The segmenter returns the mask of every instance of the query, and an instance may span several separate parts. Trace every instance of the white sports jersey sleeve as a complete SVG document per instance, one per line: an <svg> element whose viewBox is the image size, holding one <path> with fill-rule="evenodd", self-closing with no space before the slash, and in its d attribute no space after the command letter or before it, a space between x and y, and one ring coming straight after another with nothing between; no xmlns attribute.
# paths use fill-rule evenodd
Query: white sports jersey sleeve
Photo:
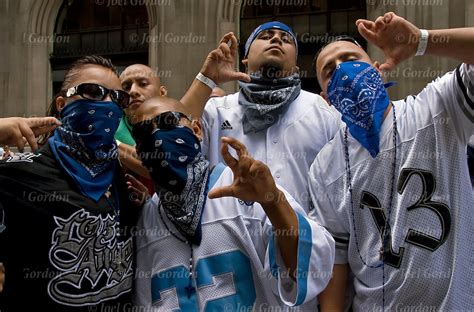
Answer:
<svg viewBox="0 0 474 312"><path fill-rule="evenodd" d="M432 118L441 113L441 110L446 111L451 120L445 120L445 122L452 122L460 141L466 144L474 133L474 66L462 63L455 70L437 79L428 85L418 96L423 103L427 103L430 109L430 113L428 116Z"/></svg>
<svg viewBox="0 0 474 312"><path fill-rule="evenodd" d="M274 278L278 279L278 294L283 302L289 306L298 306L309 302L325 289L331 278L334 260L334 241L331 235L320 225L306 217L305 213L301 207L287 192L283 190L288 201L295 210L298 220L298 233L299 237L298 246L296 281L289 276L288 271L284 263L275 238L272 226L268 219L265 220L265 227L270 233L265 264L265 270L270 271Z"/></svg>
<svg viewBox="0 0 474 312"><path fill-rule="evenodd" d="M331 199L325 187L321 182L322 178L320 175L321 171L318 167L319 163L316 163L311 166L308 181L309 179L309 192L314 209L310 209L309 216L312 220L317 220L321 225L327 229L332 236L335 242L335 264L345 264L349 261L347 259L348 251L347 251L349 240L349 231L343 221L335 214L335 210L332 206Z"/></svg>

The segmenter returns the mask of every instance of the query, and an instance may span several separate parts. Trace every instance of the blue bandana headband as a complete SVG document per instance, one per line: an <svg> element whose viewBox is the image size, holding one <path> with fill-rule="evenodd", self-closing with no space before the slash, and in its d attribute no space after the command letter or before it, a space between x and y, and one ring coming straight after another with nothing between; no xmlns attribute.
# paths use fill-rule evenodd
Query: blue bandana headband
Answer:
<svg viewBox="0 0 474 312"><path fill-rule="evenodd" d="M352 61L339 64L333 74L331 79L328 84L328 97L330 102L342 115L342 119L346 124L352 136L364 147L368 150L371 156L375 158L379 152L380 130L383 120L384 113L390 101L385 88L391 86L393 83L384 84L383 80L375 68L369 64L364 62L355 62Z"/></svg>
<svg viewBox="0 0 474 312"><path fill-rule="evenodd" d="M268 22L261 25L256 28L251 34L246 42L245 46L245 50L244 59L247 58L250 47L253 42L261 32L270 29L278 29L287 32L293 39L295 44L296 54L297 57L298 53L298 46L296 37L291 28L285 24L282 23L277 21L271 21L273 22Z"/></svg>

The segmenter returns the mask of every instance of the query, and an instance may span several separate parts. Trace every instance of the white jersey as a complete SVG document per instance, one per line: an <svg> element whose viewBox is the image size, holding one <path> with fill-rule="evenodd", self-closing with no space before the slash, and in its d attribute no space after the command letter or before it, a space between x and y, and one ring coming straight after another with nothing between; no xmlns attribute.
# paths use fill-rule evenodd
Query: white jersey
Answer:
<svg viewBox="0 0 474 312"><path fill-rule="evenodd" d="M340 125L340 119L338 113L333 109L318 95L305 91L301 91L300 95L292 102L284 115L269 128L255 133L243 134L242 119L244 115L244 107L238 104L239 92L223 97L212 98L208 101L203 116L203 130L204 134L202 147L203 155L214 165L223 160L220 150L222 136L228 136L233 137L245 144L252 157L263 162L270 168L271 172L278 184L282 186L308 211L310 201L307 186L308 173L311 163L322 148L336 133Z"/></svg>
<svg viewBox="0 0 474 312"><path fill-rule="evenodd" d="M137 240L136 304L145 310L162 311L258 311L266 310L279 311L290 309L284 305L296 306L314 302L316 297L326 286L331 276L334 258L334 242L332 237L323 227L306 217L302 209L289 194L285 192L288 201L297 213L299 237L298 250L298 276L296 283L288 276L272 231L272 226L260 205L256 203L244 202L232 197L213 199L207 199L202 217L202 240L200 246L193 246L193 283L196 290L189 298L185 290L189 283L189 269L190 247L169 233L161 220L165 221L171 232L178 233L163 211L159 214L160 204L156 194L144 207L138 225L136 236ZM210 174L210 184L217 187L231 184L233 180L232 170L220 164Z"/></svg>
<svg viewBox="0 0 474 312"><path fill-rule="evenodd" d="M474 235L474 203L466 160L466 146L470 136L474 134L474 66L463 64L455 70L432 82L417 96L394 102L397 124L397 158L391 214L389 208L393 158L393 109L383 122L380 134L380 152L375 159L349 134L348 140L353 190L353 206L350 200L344 156L344 129L340 130L333 140L320 152L311 168L309 184L311 197L315 208L309 214L328 229L336 241L336 264L349 264L354 276L355 297L353 303L354 311L382 311L382 293L385 292L385 308L391 311L460 311L466 308L474 308L473 286L474 282L474 245L470 240ZM387 218L391 229L388 241L390 252L385 253L385 265L380 260L381 234Z"/></svg>

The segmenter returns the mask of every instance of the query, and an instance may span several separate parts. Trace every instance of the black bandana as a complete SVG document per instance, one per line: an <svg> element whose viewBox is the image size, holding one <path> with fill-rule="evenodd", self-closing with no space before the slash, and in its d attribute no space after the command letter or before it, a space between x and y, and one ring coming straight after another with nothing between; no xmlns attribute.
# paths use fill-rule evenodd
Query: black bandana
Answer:
<svg viewBox="0 0 474 312"><path fill-rule="evenodd" d="M287 110L289 106L298 96L301 90L301 82L298 72L291 76L282 78L274 79L266 78L262 76L250 74L251 79L250 83L239 81L240 89L238 104L245 106L242 122L245 135L250 132L256 132L267 129L277 121L279 116L283 115Z"/></svg>
<svg viewBox="0 0 474 312"><path fill-rule="evenodd" d="M147 140L141 143L139 147L140 157L145 167L149 170L162 205L167 216L185 238L194 244L199 245L202 237L201 228L201 218L207 196L207 185L209 174L209 162L205 160L201 152L200 142L190 129L182 126L172 129L156 129Z"/></svg>

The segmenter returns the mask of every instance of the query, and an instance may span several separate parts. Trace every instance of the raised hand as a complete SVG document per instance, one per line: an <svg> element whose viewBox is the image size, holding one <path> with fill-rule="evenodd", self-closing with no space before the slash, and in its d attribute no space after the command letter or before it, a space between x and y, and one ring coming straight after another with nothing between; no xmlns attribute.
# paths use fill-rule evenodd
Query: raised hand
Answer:
<svg viewBox="0 0 474 312"><path fill-rule="evenodd" d="M219 46L214 50L209 53L200 72L207 77L213 80L216 84L220 84L231 81L240 80L250 82L250 77L246 74L235 70L235 63L238 50L238 44L237 39L234 34L231 32L223 36L219 43ZM228 43L230 43L230 48L228 44Z"/></svg>
<svg viewBox="0 0 474 312"><path fill-rule="evenodd" d="M131 175L130 174L126 174L126 178L127 190L129 194L130 201L135 205L139 207L143 206L144 202L145 204L146 199L150 198L150 195L146 186L137 179Z"/></svg>
<svg viewBox="0 0 474 312"><path fill-rule="evenodd" d="M9 118L0 118L0 144L14 145L22 152L27 141L34 152L38 147L36 137L47 133L53 130L58 126L61 125L60 121L53 117L40 117L30 118L13 117Z"/></svg>
<svg viewBox="0 0 474 312"><path fill-rule="evenodd" d="M245 145L234 138L228 137L222 137L222 141L221 152L224 160L233 172L234 182L230 185L213 189L208 195L209 198L217 198L230 196L238 198L245 201L252 201L257 202L264 206L273 204L278 201L282 193L276 186L275 182L268 167L263 163L254 159L249 155ZM228 147L229 145L236 150L239 159L235 159L229 152Z"/></svg>
<svg viewBox="0 0 474 312"><path fill-rule="evenodd" d="M245 145L234 138L228 137L222 137L222 143L221 152L225 162L233 172L234 180L231 185L215 188L210 191L208 195L210 199L230 196L238 198L245 201L252 201L257 202L261 205L275 230L276 239L286 266L291 277L294 279L297 266L297 249L299 236L297 216L288 202L283 192L278 189L269 169L265 164L252 158L248 153ZM236 150L239 159L235 159L229 152L228 147L229 145Z"/></svg>
<svg viewBox="0 0 474 312"><path fill-rule="evenodd" d="M419 40L421 36L420 29L403 18L398 16L394 12L389 12L377 18L375 22L363 19L356 20L359 33L369 42L380 48L385 53L385 60L380 69L384 71L390 71L398 64L407 59L415 55L417 50Z"/></svg>

